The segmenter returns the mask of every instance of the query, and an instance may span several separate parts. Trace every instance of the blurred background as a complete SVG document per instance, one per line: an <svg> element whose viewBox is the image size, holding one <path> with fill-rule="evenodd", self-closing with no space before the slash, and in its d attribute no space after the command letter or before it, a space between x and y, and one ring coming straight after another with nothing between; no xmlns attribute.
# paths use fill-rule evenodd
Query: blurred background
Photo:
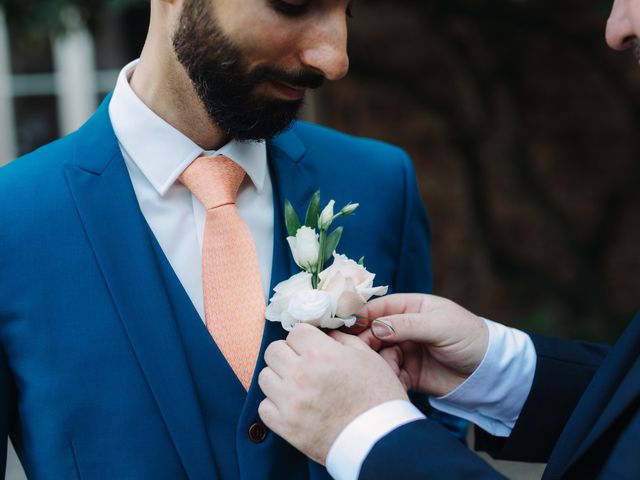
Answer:
<svg viewBox="0 0 640 480"><path fill-rule="evenodd" d="M603 41L610 0L357 0L350 26L351 74L344 80L324 87L310 98L305 118L357 135L377 138L399 145L410 153L416 166L420 188L432 222L435 293L457 301L478 314L536 332L601 341L614 341L640 304L640 69L630 53L611 52ZM148 0L0 0L0 165L77 128L91 114L103 96L113 88L119 69L138 55L145 37L148 18Z"/></svg>

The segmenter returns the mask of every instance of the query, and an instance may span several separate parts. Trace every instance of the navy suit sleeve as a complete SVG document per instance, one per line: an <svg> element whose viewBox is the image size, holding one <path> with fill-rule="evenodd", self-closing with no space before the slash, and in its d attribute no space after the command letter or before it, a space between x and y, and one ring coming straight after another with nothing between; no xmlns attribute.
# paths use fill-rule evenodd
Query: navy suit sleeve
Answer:
<svg viewBox="0 0 640 480"><path fill-rule="evenodd" d="M404 479L439 478L484 480L505 478L465 447L436 422L427 419L409 423L393 431L377 442L369 453L362 466L359 478L363 480L375 480L391 478Z"/></svg>
<svg viewBox="0 0 640 480"><path fill-rule="evenodd" d="M537 354L537 362L533 385L517 422L510 436L506 439L491 436L480 429L476 428L476 449L487 451L495 458L531 462L546 462L559 436L581 397L609 350L609 346L562 340L543 336L531 335Z"/></svg>

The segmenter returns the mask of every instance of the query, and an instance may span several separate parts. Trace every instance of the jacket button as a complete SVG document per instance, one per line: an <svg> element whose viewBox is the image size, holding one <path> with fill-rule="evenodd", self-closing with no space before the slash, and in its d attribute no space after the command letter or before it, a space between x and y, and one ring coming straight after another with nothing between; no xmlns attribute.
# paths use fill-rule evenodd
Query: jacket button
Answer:
<svg viewBox="0 0 640 480"><path fill-rule="evenodd" d="M268 431L265 425L259 422L254 422L249 428L248 433L250 440L255 443L260 443L264 441L267 435Z"/></svg>

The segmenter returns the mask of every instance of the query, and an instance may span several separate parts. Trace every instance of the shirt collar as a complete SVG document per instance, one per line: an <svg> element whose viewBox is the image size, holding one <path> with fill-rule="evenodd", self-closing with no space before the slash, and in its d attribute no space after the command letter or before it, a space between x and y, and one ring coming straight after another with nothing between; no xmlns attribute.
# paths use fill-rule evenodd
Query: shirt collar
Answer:
<svg viewBox="0 0 640 480"><path fill-rule="evenodd" d="M267 172L267 155L266 142L241 142L233 140L216 151L206 151L157 115L138 98L129 84L129 79L139 60L135 60L123 68L119 75L109 106L109 112L114 131L120 145L160 195L164 195L184 170L193 160L202 155L213 156L223 154L239 164L250 178L258 192L262 192Z"/></svg>

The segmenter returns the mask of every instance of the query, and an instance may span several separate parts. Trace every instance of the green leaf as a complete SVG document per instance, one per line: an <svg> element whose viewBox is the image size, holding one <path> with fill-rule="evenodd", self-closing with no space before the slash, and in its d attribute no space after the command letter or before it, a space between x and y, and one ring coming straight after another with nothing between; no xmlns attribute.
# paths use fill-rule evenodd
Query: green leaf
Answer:
<svg viewBox="0 0 640 480"><path fill-rule="evenodd" d="M319 190L314 193L311 199L306 213L305 221L305 225L313 229L317 228L320 211L320 192Z"/></svg>
<svg viewBox="0 0 640 480"><path fill-rule="evenodd" d="M359 265L364 266L365 262L365 256L363 256L359 259L358 263Z"/></svg>
<svg viewBox="0 0 640 480"><path fill-rule="evenodd" d="M327 238L326 242L324 246L324 261L327 262L331 257L333 253L336 249L341 238L343 232L343 228L342 226L335 229Z"/></svg>
<svg viewBox="0 0 640 480"><path fill-rule="evenodd" d="M287 231L289 236L295 236L297 232L301 225L299 218L289 200L285 199L284 207L285 223Z"/></svg>

